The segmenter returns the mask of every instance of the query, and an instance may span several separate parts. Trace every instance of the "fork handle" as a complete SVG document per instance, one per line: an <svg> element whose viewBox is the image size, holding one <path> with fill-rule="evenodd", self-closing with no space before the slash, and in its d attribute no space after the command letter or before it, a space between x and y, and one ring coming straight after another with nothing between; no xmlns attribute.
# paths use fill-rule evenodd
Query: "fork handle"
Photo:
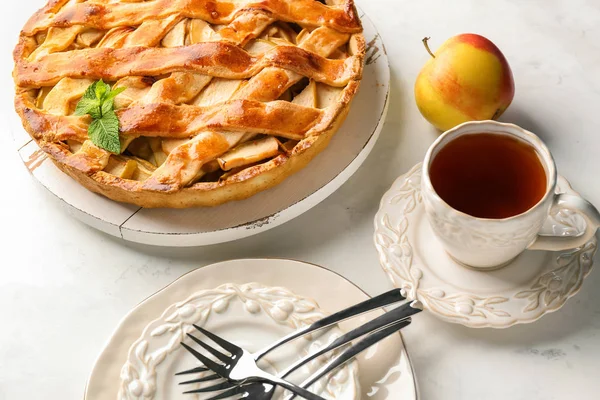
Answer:
<svg viewBox="0 0 600 400"><path fill-rule="evenodd" d="M421 302L416 300L386 312L380 316L360 326L341 336L328 345L310 354L299 360L281 372L280 376L284 378L303 365L324 354L334 350L365 335L386 327L397 322L405 319L422 311L422 306Z"/></svg>
<svg viewBox="0 0 600 400"><path fill-rule="evenodd" d="M306 389L282 379L276 377L272 377L269 379L270 383L275 384L284 388L294 393L293 398L297 395L309 400L326 400L318 395L313 393Z"/></svg>
<svg viewBox="0 0 600 400"><path fill-rule="evenodd" d="M355 357L361 352L405 327L411 323L411 318L409 318L390 325L371 334L336 357L306 380L300 386L307 388L330 372L352 360ZM294 394L287 397L285 400L292 400L296 395Z"/></svg>
<svg viewBox="0 0 600 400"><path fill-rule="evenodd" d="M367 312L393 304L402 301L406 299L401 289L394 289L333 314L313 323L307 327L300 329L286 336L267 347L253 354L256 362L273 350L293 340L308 334L338 323L350 318L363 314Z"/></svg>

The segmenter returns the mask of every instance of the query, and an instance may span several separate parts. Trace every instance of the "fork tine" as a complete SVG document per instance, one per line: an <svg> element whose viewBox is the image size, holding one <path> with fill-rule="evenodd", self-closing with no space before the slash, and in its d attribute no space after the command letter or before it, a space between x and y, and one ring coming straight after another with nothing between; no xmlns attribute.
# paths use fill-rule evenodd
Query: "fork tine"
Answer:
<svg viewBox="0 0 600 400"><path fill-rule="evenodd" d="M181 345L199 360L209 368L218 374L222 376L226 375L227 372L223 365L218 364L207 357L198 352L186 344L181 341Z"/></svg>
<svg viewBox="0 0 600 400"><path fill-rule="evenodd" d="M234 386L234 387L230 389L220 393L206 400L217 400L224 399L245 394L246 393L245 389L241 386ZM183 394L194 393L200 393L197 391L188 391L190 392L186 392ZM241 397L236 397L238 398L242 398L245 396L239 396Z"/></svg>
<svg viewBox="0 0 600 400"><path fill-rule="evenodd" d="M178 376L183 375L200 373L204 372L209 371L209 369L205 367L195 367L197 368L190 369L185 371L179 372L174 375Z"/></svg>
<svg viewBox="0 0 600 400"><path fill-rule="evenodd" d="M241 350L239 347L232 343L227 341L224 339L206 330L201 327L194 324L193 326L198 330L208 337L224 349L228 351L233 354Z"/></svg>
<svg viewBox="0 0 600 400"><path fill-rule="evenodd" d="M211 381L218 379L222 379L220 378L222 377L216 374L212 374L205 377L200 378L192 380L190 380L179 383L179 385L185 385L195 383L199 383Z"/></svg>
<svg viewBox="0 0 600 400"><path fill-rule="evenodd" d="M199 339L188 333L187 336L189 337L206 350L216 357L221 361L225 363L230 362L231 358L220 352L209 345L205 343Z"/></svg>
<svg viewBox="0 0 600 400"><path fill-rule="evenodd" d="M197 393L201 393L208 392L219 391L227 389L231 389L237 385L228 381L225 381L214 385L198 388L190 392Z"/></svg>

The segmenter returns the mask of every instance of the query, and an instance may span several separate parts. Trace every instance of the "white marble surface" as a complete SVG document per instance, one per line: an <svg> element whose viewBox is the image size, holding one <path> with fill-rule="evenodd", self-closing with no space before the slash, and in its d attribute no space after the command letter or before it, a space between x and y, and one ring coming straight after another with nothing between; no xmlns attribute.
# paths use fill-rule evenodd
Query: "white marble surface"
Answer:
<svg viewBox="0 0 600 400"><path fill-rule="evenodd" d="M318 263L339 272L373 295L391 287L379 266L372 240L372 219L381 196L395 178L421 159L436 134L418 114L412 95L413 82L427 56L419 40L428 35L435 47L454 34L471 31L489 37L503 50L513 68L517 89L515 101L502 120L515 122L539 134L553 151L560 172L571 180L575 188L592 201L600 205L600 187L598 183L600 136L598 121L600 105L600 3L595 0L495 0L372 0L359 3L379 28L390 56L392 73L392 96L387 122L373 153L354 177L329 199L294 221L266 233L234 243L202 248L177 250L131 245L100 233L72 219L59 206L56 200L33 182L14 151L10 133L14 129L10 54L18 31L28 15L41 5L43 0L25 0L3 4L0 74L3 89L0 102L4 131L0 136L0 169L3 173L0 218L3 224L0 269L0 400L33 398L80 399L92 363L117 322L132 306L180 275L196 267L224 259L261 256L293 258ZM475 330L448 324L422 314L405 333L423 399L509 399L538 400L561 399L597 399L600 388L600 273L594 270L579 294L561 310L533 324L501 331Z"/></svg>

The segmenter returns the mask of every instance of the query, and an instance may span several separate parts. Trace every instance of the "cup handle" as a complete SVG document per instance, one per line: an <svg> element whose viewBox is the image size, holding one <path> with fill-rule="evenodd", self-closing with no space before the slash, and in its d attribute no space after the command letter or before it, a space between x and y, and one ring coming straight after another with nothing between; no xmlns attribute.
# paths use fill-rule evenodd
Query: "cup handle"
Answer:
<svg viewBox="0 0 600 400"><path fill-rule="evenodd" d="M538 235L536 239L532 244L528 246L528 249L535 250L560 251L574 249L582 246L587 242L592 239L600 225L600 212L591 203L579 196L564 193L555 195L553 207L568 209L577 213L583 217L586 223L585 232L578 236L565 236L543 235Z"/></svg>

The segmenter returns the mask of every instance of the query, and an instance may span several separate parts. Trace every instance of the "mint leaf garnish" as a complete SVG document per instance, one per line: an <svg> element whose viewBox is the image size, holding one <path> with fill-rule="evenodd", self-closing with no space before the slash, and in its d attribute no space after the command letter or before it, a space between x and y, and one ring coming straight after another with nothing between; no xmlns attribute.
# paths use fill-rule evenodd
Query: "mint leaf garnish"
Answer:
<svg viewBox="0 0 600 400"><path fill-rule="evenodd" d="M107 93L104 98L104 102L112 100L119 94L126 90L126 88L125 87L121 87L119 88L113 89L108 92Z"/></svg>
<svg viewBox="0 0 600 400"><path fill-rule="evenodd" d="M83 99L87 99L92 100L97 98L96 95L96 88L98 84L101 81L96 81L98 82L95 82L86 89L86 91L83 96Z"/></svg>
<svg viewBox="0 0 600 400"><path fill-rule="evenodd" d="M101 118L93 120L88 129L88 134L93 143L102 148L113 153L118 154L121 152L121 146L119 138L119 121L113 110L104 114Z"/></svg>
<svg viewBox="0 0 600 400"><path fill-rule="evenodd" d="M102 78L99 82L95 82L95 87L94 89L95 93L95 97L98 99L103 100L105 96L111 89L109 85L103 82Z"/></svg>
<svg viewBox="0 0 600 400"><path fill-rule="evenodd" d="M76 106L75 115L82 116L88 114L95 118L101 118L100 103L97 99L88 99L82 98Z"/></svg>
<svg viewBox="0 0 600 400"><path fill-rule="evenodd" d="M76 106L75 116L90 115L93 119L88 129L88 135L90 139L95 145L118 155L121 151L119 137L119 122L114 110L114 98L125 90L125 88L117 88L112 91L111 86L99 80L88 87L82 98Z"/></svg>
<svg viewBox="0 0 600 400"><path fill-rule="evenodd" d="M101 115L105 115L106 114L113 111L114 107L114 100L110 99L112 100L106 100L102 103L101 110Z"/></svg>

